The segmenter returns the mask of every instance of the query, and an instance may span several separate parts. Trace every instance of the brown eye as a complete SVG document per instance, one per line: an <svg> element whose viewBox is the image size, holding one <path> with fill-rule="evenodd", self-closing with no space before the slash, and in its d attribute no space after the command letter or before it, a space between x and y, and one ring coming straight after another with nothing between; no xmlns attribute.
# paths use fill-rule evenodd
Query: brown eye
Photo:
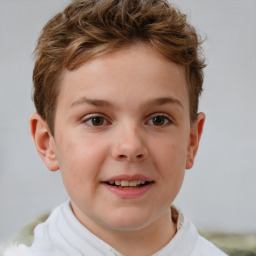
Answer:
<svg viewBox="0 0 256 256"><path fill-rule="evenodd" d="M102 117L93 117L92 119L91 117L91 122L93 126L100 126L104 124L105 119Z"/></svg>
<svg viewBox="0 0 256 256"><path fill-rule="evenodd" d="M157 126L161 126L164 125L165 121L165 120L164 116L157 116L155 117L154 117L152 121L153 121L153 124Z"/></svg>
<svg viewBox="0 0 256 256"><path fill-rule="evenodd" d="M158 115L153 117L149 120L149 124L151 125L158 126L163 126L172 122L170 120L167 116L163 115Z"/></svg>
<svg viewBox="0 0 256 256"><path fill-rule="evenodd" d="M107 122L107 121L104 117L98 116L93 116L89 118L88 118L82 122L86 123L91 126L101 126L106 124Z"/></svg>

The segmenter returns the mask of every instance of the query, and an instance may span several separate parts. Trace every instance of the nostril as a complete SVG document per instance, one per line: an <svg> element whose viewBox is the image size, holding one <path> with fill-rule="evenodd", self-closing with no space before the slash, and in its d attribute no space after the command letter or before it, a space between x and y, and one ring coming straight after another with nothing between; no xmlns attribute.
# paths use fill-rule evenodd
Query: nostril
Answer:
<svg viewBox="0 0 256 256"><path fill-rule="evenodd" d="M131 153L131 155L127 154L128 155L124 154L119 154L117 157L117 159L121 161L123 160L134 161L139 160L143 160L145 157L145 155L143 154L132 155Z"/></svg>

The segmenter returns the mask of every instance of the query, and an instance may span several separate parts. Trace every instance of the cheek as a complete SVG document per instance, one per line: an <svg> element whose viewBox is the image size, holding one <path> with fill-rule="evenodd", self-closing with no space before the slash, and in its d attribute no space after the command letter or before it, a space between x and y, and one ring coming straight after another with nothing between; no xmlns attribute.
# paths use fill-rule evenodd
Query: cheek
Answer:
<svg viewBox="0 0 256 256"><path fill-rule="evenodd" d="M161 146L154 148L154 156L155 154L154 160L156 167L161 178L162 182L161 186L163 190L165 190L164 194L171 198L175 198L182 184L184 178L186 162L187 144L184 139L176 140L178 139L172 140L166 140L160 144Z"/></svg>
<svg viewBox="0 0 256 256"><path fill-rule="evenodd" d="M169 140L165 140L163 143L159 144L161 146L157 146L152 150L154 150L153 155L155 155L155 159L158 169L162 171L164 176L166 173L171 174L175 174L175 172L181 172L179 171L185 169L186 162L187 148L187 144L183 142L185 141Z"/></svg>
<svg viewBox="0 0 256 256"><path fill-rule="evenodd" d="M174 146L170 147L169 146L169 151L162 154L162 158L160 160L159 165L161 165L159 169L161 173L160 174L165 182L169 185L166 186L167 190L172 189L174 193L176 193L175 191L180 188L181 185L183 181L185 171L186 159L184 150L177 148Z"/></svg>
<svg viewBox="0 0 256 256"><path fill-rule="evenodd" d="M97 181L98 175L100 171L100 167L102 163L106 157L106 146L89 140L85 140L77 139L79 140L72 139L74 140L62 140L59 145L60 151L58 151L58 159L61 172L64 184L68 191L74 188L81 187L84 191L85 187L89 189L89 184L93 184Z"/></svg>

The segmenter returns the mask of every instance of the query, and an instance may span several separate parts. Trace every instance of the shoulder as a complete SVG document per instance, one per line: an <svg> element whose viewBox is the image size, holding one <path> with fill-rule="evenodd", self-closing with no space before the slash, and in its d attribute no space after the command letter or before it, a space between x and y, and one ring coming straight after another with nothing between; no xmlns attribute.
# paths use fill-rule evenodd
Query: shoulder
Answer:
<svg viewBox="0 0 256 256"><path fill-rule="evenodd" d="M173 240L173 243L176 243L176 248L178 248L177 253L177 255L204 256L228 256L214 245L214 244L207 240L199 234L197 229L191 221L183 215L180 211L176 209L176 220L178 232L177 233ZM173 207L172 210L172 216L173 218L173 213L175 213L175 209Z"/></svg>
<svg viewBox="0 0 256 256"><path fill-rule="evenodd" d="M35 239L36 234L36 230L47 225L47 221L51 214L45 214L36 219L25 226L8 244L5 248L2 249L2 253L0 253L0 256L43 256L60 255L58 254L52 254L52 251L56 252L55 251L52 245L51 241L47 241L40 233L40 239Z"/></svg>
<svg viewBox="0 0 256 256"><path fill-rule="evenodd" d="M8 248L3 252L3 256L30 256L30 255L32 256L30 252L28 251L26 246L24 245L13 245Z"/></svg>
<svg viewBox="0 0 256 256"><path fill-rule="evenodd" d="M204 255L211 256L227 256L227 254L226 254L218 248L213 244L201 236L199 234L197 243L191 255L192 256L206 256Z"/></svg>
<svg viewBox="0 0 256 256"><path fill-rule="evenodd" d="M64 252L60 251L51 244L49 243L42 243L38 246L34 246L34 243L32 246L28 246L24 244L10 246L4 251L2 256L46 256L67 256Z"/></svg>

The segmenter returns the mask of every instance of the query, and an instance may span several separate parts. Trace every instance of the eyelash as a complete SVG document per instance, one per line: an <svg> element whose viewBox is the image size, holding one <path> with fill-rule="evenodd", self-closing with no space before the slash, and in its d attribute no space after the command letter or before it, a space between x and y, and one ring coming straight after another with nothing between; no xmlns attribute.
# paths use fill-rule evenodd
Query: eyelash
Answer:
<svg viewBox="0 0 256 256"><path fill-rule="evenodd" d="M151 125L158 127L163 127L168 125L172 123L173 123L173 122L169 116L162 114L156 114L150 118L147 122L147 123L151 121L152 121L152 123ZM159 118L159 117L163 118L164 123L160 125L157 125L153 124L154 121L152 120L155 118Z"/></svg>
<svg viewBox="0 0 256 256"><path fill-rule="evenodd" d="M86 123L93 127L97 127L105 125L108 123L107 119L100 115L94 115L96 116L92 116L87 118L82 121L84 123ZM101 118L99 119L103 120L103 124L99 125L93 125L93 119L97 119L95 118Z"/></svg>
<svg viewBox="0 0 256 256"><path fill-rule="evenodd" d="M146 124L150 124L150 125L158 127L163 127L168 125L172 123L174 123L173 122L169 116L162 114L154 114L156 115L149 117L151 118L147 120ZM82 121L83 123L87 123L89 126L94 127L100 127L109 124L108 120L104 117L100 115L94 115L96 116L91 116L87 118ZM159 125L154 124L154 118L160 118L158 117L163 118L164 123ZM100 125L95 125L93 124L93 120L96 121L96 120L93 119L98 119L96 118L101 119L97 121L103 121L103 123L98 124Z"/></svg>

